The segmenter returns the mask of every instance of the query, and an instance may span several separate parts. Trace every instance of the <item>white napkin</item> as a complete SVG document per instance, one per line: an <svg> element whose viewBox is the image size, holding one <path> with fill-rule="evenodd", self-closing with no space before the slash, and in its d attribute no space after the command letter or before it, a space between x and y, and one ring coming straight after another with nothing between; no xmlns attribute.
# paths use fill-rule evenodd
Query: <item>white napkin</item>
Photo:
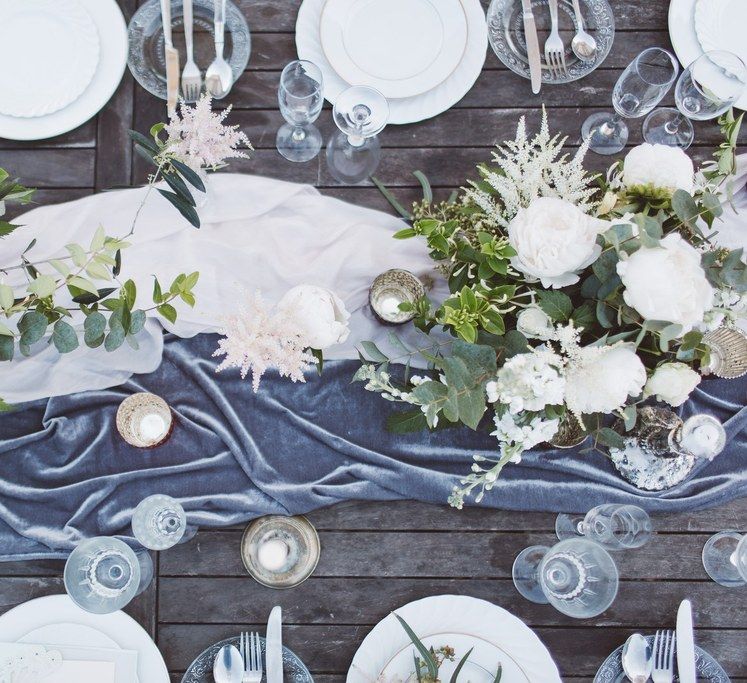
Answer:
<svg viewBox="0 0 747 683"><path fill-rule="evenodd" d="M52 673L40 679L39 683L115 683L116 670L114 662L66 660L62 662L62 666Z"/></svg>

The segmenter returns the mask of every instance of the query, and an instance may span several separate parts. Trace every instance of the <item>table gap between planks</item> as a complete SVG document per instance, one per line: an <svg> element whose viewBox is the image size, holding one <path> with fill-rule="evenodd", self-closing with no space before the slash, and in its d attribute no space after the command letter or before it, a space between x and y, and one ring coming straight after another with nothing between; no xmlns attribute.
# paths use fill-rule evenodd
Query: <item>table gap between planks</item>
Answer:
<svg viewBox="0 0 747 683"><path fill-rule="evenodd" d="M318 682L341 683L355 651L372 626L393 609L409 601L435 593L467 594L490 600L512 611L536 629L555 657L565 681L589 681L605 656L634 630L672 627L677 603L686 596L694 599L698 642L718 658L734 680L747 680L747 592L718 586L707 579L700 561L701 547L711 533L727 528L746 529L747 500L743 499L714 510L654 517L659 536L643 549L617 555L622 579L618 600L598 619L573 621L549 607L524 601L511 585L510 572L514 556L527 545L553 543L553 514L451 509L411 502L345 503L308 515L320 532L323 553L315 576L291 591L274 591L260 586L245 574L239 555L241 528L202 531L191 541L157 557L157 580L126 609L157 639L175 683L195 655L212 642L247 628L261 629L272 605L282 604L286 621L285 642L306 661ZM666 28L667 1L661 0L612 0L617 26L616 42L605 65L580 83L543 89L541 97L532 96L527 83L502 66L489 49L484 69L473 89L452 110L421 124L388 127L381 138L384 151L378 175L405 202L418 198L418 185L411 171L421 168L444 197L473 173L474 164L489 159L492 145L513 136L518 117L526 114L530 127L537 127L544 102L553 130L568 135L569 147L578 146L580 123L590 110L609 108L612 84L635 53L650 45L670 46ZM145 132L165 115L164 105L140 88L127 73L112 100L96 118L64 136L34 143L0 140L0 165L39 190L35 200L42 204L64 201L107 189L143 183L149 170L133 152L125 134L130 127ZM282 121L275 102L280 69L295 56L293 31L299 0L239 0L252 31L253 45L249 67L228 98L235 108L228 121L242 125L256 148L251 160L231 163L231 170L314 184L323 192L365 206L391 210L371 183L349 188L336 183L325 168L324 156L300 166L284 161L274 149L275 131ZM0 563L0 612L35 597L62 592L62 562ZM698 124L694 156L706 159L719 136L713 123ZM318 123L326 138L333 130L328 105ZM589 167L602 171L610 160L589 155ZM136 0L119 1L128 20L138 4ZM631 145L640 142L640 121L631 122Z"/></svg>

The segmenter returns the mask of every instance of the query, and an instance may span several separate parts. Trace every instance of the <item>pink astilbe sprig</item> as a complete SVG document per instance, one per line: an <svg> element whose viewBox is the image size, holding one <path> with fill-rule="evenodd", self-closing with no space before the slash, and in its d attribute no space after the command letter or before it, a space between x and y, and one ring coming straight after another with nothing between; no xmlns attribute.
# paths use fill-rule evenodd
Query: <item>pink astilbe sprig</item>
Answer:
<svg viewBox="0 0 747 683"><path fill-rule="evenodd" d="M181 103L178 111L173 114L165 128L168 135L165 151L168 155L179 159L195 170L206 168L214 169L224 164L228 158L248 158L248 154L238 148L242 146L249 150L253 149L249 140L237 125L225 125L223 122L231 110L231 105L221 112L213 112L211 107L212 101L211 97L205 93L193 106Z"/></svg>
<svg viewBox="0 0 747 683"><path fill-rule="evenodd" d="M288 377L294 382L305 382L304 372L312 366L315 360L313 355L307 351L291 314L281 309L275 311L265 302L260 293L256 292L253 297L247 295L247 300L238 313L224 318L223 337L218 343L218 348L212 356L225 356L215 372L234 367L238 367L243 379L251 372L253 392L257 393L262 375L270 368L274 367L282 377Z"/></svg>

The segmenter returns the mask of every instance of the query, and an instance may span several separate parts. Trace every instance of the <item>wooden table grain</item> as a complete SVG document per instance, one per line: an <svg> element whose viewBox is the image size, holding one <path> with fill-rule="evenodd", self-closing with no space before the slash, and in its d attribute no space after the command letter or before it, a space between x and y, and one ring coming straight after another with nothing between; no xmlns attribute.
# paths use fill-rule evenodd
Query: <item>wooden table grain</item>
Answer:
<svg viewBox="0 0 747 683"><path fill-rule="evenodd" d="M593 620L571 620L549 607L522 600L511 584L510 573L514 556L527 545L552 543L554 515L468 509L463 511L411 502L377 503L348 502L308 515L320 532L322 556L314 576L298 588L276 592L258 585L246 575L239 556L240 528L200 531L194 540L157 556L157 580L127 610L155 637L176 683L192 658L211 642L249 628L262 628L271 606L282 604L286 621L285 642L306 661L318 682L341 683L358 645L374 624L399 605L434 593L472 594L504 606L535 628L555 657L565 681L589 681L606 655L633 631L672 627L677 603L686 596L694 600L697 641L721 661L733 680L747 680L747 591L723 588L708 580L700 561L701 548L710 534L726 528L746 529L746 498L714 510L653 517L659 535L643 549L616 555L622 575L619 596L611 608ZM483 73L463 100L446 113L420 124L387 127L381 138L384 153L378 175L406 201L418 198L413 169L423 170L444 197L473 172L474 165L489 158L492 145L513 135L518 116L525 114L530 126L536 126L544 102L553 128L568 135L571 147L578 144L579 124L591 110L608 108L612 86L622 69L639 50L652 45L668 46L665 0L612 0L618 30L613 49L604 66L582 82L542 90L541 98L532 96L527 82L508 71L489 50ZM114 187L143 183L148 171L127 142L126 130L133 127L143 132L165 115L164 104L144 92L127 73L113 98L97 117L66 135L33 144L0 140L0 165L39 190L36 199L43 204L64 201ZM253 34L253 50L248 68L229 97L235 108L229 120L242 126L257 149L251 160L234 162L231 170L314 184L324 193L369 207L390 209L370 183L348 188L333 181L322 157L298 166L283 160L274 149L275 132L281 121L275 98L280 69L295 56L293 30L299 0L239 0ZM37 596L62 592L61 561L0 564L0 612ZM705 159L719 136L716 126L698 123L694 156ZM318 122L326 138L334 130L328 106ZM137 0L119 1L128 19L137 5ZM610 160L590 155L590 167L601 170ZM631 122L631 145L640 142L640 124Z"/></svg>

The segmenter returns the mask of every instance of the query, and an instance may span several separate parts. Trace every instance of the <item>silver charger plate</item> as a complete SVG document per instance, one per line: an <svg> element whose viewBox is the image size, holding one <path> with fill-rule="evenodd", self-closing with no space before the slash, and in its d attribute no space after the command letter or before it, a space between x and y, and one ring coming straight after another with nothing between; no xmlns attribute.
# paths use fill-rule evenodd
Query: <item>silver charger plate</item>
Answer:
<svg viewBox="0 0 747 683"><path fill-rule="evenodd" d="M730 683L730 679L723 669L714 658L700 647L695 646L696 666L696 671L699 681L705 681L709 683ZM593 683L627 683L628 680L623 671L621 657L623 646L621 645L611 653L602 665L595 676ZM652 646L654 641L655 635L650 635L645 637ZM675 668L674 683L680 681Z"/></svg>
<svg viewBox="0 0 747 683"><path fill-rule="evenodd" d="M183 677L181 683L213 683L213 665L216 655L224 645L233 645L239 648L241 638L237 636L220 641L210 646L197 656L188 668ZM288 648L283 647L283 676L285 683L313 683L313 678L303 662ZM265 660L265 638L260 637L261 648L263 663ZM263 670L262 681L266 681L266 671Z"/></svg>
<svg viewBox="0 0 747 683"><path fill-rule="evenodd" d="M559 25L560 35L564 43L567 75L556 77L551 73L544 60L544 43L550 32L550 18L547 0L532 0L532 6L538 33L542 65L542 83L557 84L571 82L585 77L602 64L608 55L614 39L614 16L608 0L579 0L587 31L597 40L597 52L594 61L581 61L571 51L571 41L576 31L575 16L571 0L559 0ZM492 0L487 15L489 41L495 54L509 69L529 80L530 75L523 21L521 0Z"/></svg>
<svg viewBox="0 0 747 683"><path fill-rule="evenodd" d="M159 0L148 0L133 16L128 27L128 67L140 85L156 97L166 100L166 81L163 30ZM241 11L232 1L228 0L226 6L225 40L224 55L232 70L234 82L241 76L248 62L251 50L251 41L249 28ZM204 78L204 73L215 57L213 33L213 0L193 0L194 34L194 58ZM172 40L180 55L180 73L186 59L183 23L183 0L171 0L172 16Z"/></svg>

